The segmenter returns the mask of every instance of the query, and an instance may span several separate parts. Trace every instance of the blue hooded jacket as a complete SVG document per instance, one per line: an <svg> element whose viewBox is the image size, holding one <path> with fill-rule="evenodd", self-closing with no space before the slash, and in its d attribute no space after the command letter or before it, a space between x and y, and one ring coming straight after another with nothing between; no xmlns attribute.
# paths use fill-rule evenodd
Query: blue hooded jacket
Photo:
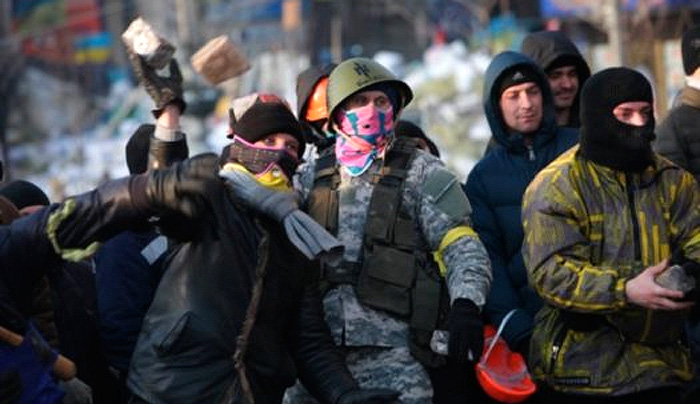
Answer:
<svg viewBox="0 0 700 404"><path fill-rule="evenodd" d="M168 240L153 230L142 229L141 231L126 231L107 241L100 249L95 257L97 304L99 312L99 325L106 356L111 366L126 374L140 332L142 323L165 269L165 263L168 253Z"/></svg>
<svg viewBox="0 0 700 404"><path fill-rule="evenodd" d="M471 219L474 227L487 250L492 264L493 278L490 293L485 306L485 311L489 321L498 326L509 311L517 309L503 332L503 336L511 348L527 354L526 347L520 344L527 343L532 332L534 316L543 303L529 285L521 250L523 231L521 220L521 204L525 189L538 172L558 156L578 142L578 131L574 129L557 127L552 93L544 72L530 59L521 53L506 51L495 56L486 72L483 95L484 110L494 138L498 144L481 159L470 173L464 188L472 207ZM541 126L532 136L532 144L528 146L522 133L509 133L503 119L499 105L500 97L498 82L503 73L516 66L527 66L537 74L536 82L542 91L543 103L543 116Z"/></svg>

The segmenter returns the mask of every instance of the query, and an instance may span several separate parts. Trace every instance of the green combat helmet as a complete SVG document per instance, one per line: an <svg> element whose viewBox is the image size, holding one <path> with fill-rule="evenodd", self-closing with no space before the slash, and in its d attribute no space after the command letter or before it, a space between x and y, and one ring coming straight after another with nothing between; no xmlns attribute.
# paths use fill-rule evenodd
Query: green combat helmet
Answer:
<svg viewBox="0 0 700 404"><path fill-rule="evenodd" d="M410 87L404 82L399 79L385 67L371 59L362 57L358 57L348 59L339 64L330 74L327 92L327 97L329 116L333 116L336 108L347 98L353 94L368 87L378 83L388 83L394 85L401 96L401 101L400 109L402 109L410 102L413 97Z"/></svg>

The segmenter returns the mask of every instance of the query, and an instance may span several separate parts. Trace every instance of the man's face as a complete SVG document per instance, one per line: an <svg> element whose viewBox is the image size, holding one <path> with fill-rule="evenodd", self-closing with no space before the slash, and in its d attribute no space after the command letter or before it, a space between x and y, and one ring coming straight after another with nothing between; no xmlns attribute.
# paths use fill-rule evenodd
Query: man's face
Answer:
<svg viewBox="0 0 700 404"><path fill-rule="evenodd" d="M342 102L340 110L335 113L334 119L339 131L347 135L364 136L368 136L385 135L392 131L395 123L395 115L390 98L384 92L375 90L368 90L359 92L352 95Z"/></svg>
<svg viewBox="0 0 700 404"><path fill-rule="evenodd" d="M651 104L645 101L636 101L632 102L625 102L618 105L613 109L613 115L620 121L627 124L635 126L644 126L649 120L652 115L653 111Z"/></svg>
<svg viewBox="0 0 700 404"><path fill-rule="evenodd" d="M566 109L571 108L575 101L579 86L579 82L577 70L574 66L564 66L550 70L547 75L554 98L554 104L556 109Z"/></svg>
<svg viewBox="0 0 700 404"><path fill-rule="evenodd" d="M533 82L528 82L508 87L501 95L499 104L504 121L509 130L522 133L529 133L533 132L539 128L541 123L543 114L542 103L542 92L538 85Z"/></svg>
<svg viewBox="0 0 700 404"><path fill-rule="evenodd" d="M354 94L343 102L342 108L347 111L363 107L372 103L377 109L384 110L388 110L391 106L391 102L388 96L384 92L375 90L370 90L368 91L362 91Z"/></svg>
<svg viewBox="0 0 700 404"><path fill-rule="evenodd" d="M31 205L23 208L19 210L20 216L24 217L29 215L45 207L44 205Z"/></svg>

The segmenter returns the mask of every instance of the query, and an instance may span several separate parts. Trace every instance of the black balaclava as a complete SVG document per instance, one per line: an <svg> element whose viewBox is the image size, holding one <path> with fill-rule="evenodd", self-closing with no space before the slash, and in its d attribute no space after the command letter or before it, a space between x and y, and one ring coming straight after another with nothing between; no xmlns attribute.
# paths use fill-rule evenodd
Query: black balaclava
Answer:
<svg viewBox="0 0 700 404"><path fill-rule="evenodd" d="M620 171L631 172L641 172L653 162L651 142L655 137L654 133L655 121L652 115L644 126L629 125L618 120L613 113L613 109L621 103L642 101L649 102L653 106L653 95L650 83L640 72L624 67L607 68L595 74L586 82L582 90L580 116L581 120L580 139L580 154L595 163Z"/></svg>

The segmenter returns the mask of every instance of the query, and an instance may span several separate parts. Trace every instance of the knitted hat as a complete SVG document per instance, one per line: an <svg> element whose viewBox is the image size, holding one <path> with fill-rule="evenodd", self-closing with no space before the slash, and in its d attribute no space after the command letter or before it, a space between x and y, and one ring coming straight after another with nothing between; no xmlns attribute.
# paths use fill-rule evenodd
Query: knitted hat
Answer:
<svg viewBox="0 0 700 404"><path fill-rule="evenodd" d="M30 182L22 180L15 180L4 185L0 190L0 196L2 196L14 204L17 209L20 210L28 206L40 205L47 206L51 203L45 193L37 186Z"/></svg>
<svg viewBox="0 0 700 404"><path fill-rule="evenodd" d="M368 87L361 91L380 91L384 93L390 100L395 116L401 108L401 97L398 89L393 84L385 82L381 82Z"/></svg>
<svg viewBox="0 0 700 404"><path fill-rule="evenodd" d="M653 105L653 95L650 83L640 72L624 67L616 67L603 70L595 74L587 81L582 90L580 116L582 125L580 131L580 150L582 155L595 163L621 171L639 172L651 164L653 155L650 142L654 139L655 120L652 114L644 126L630 125L617 119L613 113L614 108L623 103L644 101Z"/></svg>
<svg viewBox="0 0 700 404"><path fill-rule="evenodd" d="M504 71L499 77L497 85L493 87L499 89L498 94L499 98L504 91L510 87L529 82L533 82L538 83L538 77L537 72L527 65L518 65Z"/></svg>
<svg viewBox="0 0 700 404"><path fill-rule="evenodd" d="M150 137L154 132L155 126L151 124L145 124L140 126L134 134L128 140L125 150L127 164L130 174L140 174L147 171L149 155Z"/></svg>
<svg viewBox="0 0 700 404"><path fill-rule="evenodd" d="M682 48L682 58L685 74L688 76L692 75L699 66L700 68L700 25L693 26L683 34L681 46Z"/></svg>
<svg viewBox="0 0 700 404"><path fill-rule="evenodd" d="M298 156L302 156L304 152L304 140L301 128L299 123L286 102L274 94L256 93L233 100L229 113L231 133L227 137L238 136L250 143L254 143L273 133L286 133L297 139L300 145Z"/></svg>

